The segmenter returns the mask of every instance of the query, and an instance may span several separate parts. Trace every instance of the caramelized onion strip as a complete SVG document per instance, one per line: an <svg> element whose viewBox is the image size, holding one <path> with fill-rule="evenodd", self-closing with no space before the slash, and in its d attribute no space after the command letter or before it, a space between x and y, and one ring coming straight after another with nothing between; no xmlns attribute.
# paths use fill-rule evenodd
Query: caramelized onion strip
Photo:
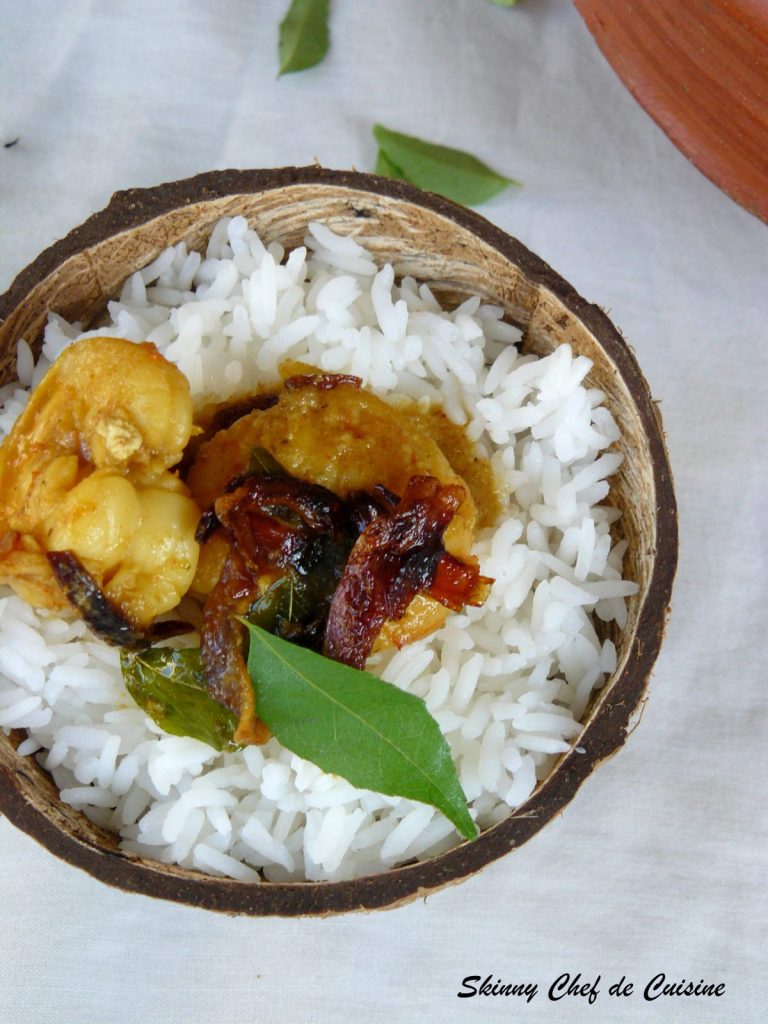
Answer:
<svg viewBox="0 0 768 1024"><path fill-rule="evenodd" d="M479 575L478 567L460 561L447 554L442 543L443 533L458 509L464 496L461 488L453 485L443 486L434 476L415 476L410 479L402 498L393 511L380 515L366 527L353 548L331 604L325 635L324 653L335 660L362 669L384 621L401 619L416 593L426 593L455 610L468 602L482 601L489 581Z"/></svg>
<svg viewBox="0 0 768 1024"><path fill-rule="evenodd" d="M240 743L264 743L269 737L269 731L257 716L254 688L246 664L246 633L237 616L245 616L260 595L259 577L274 575L276 570L293 571L303 575L311 572L321 551L321 539L330 535L345 517L343 503L327 489L287 477L251 477L213 503L215 516L231 546L219 580L205 601L201 631L201 656L209 691L214 699L222 703L240 717L234 739Z"/></svg>
<svg viewBox="0 0 768 1024"><path fill-rule="evenodd" d="M146 631L137 630L121 611L101 590L96 580L85 568L75 554L70 551L51 551L46 556L57 581L72 606L95 634L109 644L133 650L141 650L158 641L192 631L194 627L188 623L177 620L166 620L153 623Z"/></svg>
<svg viewBox="0 0 768 1024"><path fill-rule="evenodd" d="M205 601L201 631L201 658L209 691L212 697L238 715L238 723L234 736L235 741L242 744L265 743L270 737L269 729L257 718L255 693L245 660L246 635L244 628L237 618L248 610L258 593L258 581L235 551L226 560L219 580Z"/></svg>
<svg viewBox="0 0 768 1024"><path fill-rule="evenodd" d="M450 609L457 612L467 605L479 607L483 605L490 591L494 579L480 575L476 565L458 560L445 551L437 562L434 578L426 593L432 598Z"/></svg>
<svg viewBox="0 0 768 1024"><path fill-rule="evenodd" d="M314 539L335 532L347 519L343 502L324 487L305 483L292 477L276 478L251 477L231 493L223 495L214 502L215 516L224 527L227 536L250 567L261 572L291 568L303 574L311 569Z"/></svg>

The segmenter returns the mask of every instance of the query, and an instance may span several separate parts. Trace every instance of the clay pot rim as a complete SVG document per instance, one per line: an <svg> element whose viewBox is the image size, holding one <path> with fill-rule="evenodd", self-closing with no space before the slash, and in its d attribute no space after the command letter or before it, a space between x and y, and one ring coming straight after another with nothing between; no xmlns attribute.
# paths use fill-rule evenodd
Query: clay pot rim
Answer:
<svg viewBox="0 0 768 1024"><path fill-rule="evenodd" d="M768 57L768 11L756 1L734 3L729 0L685 0L663 5L653 0L637 0L632 5L595 0L574 0L575 5L601 52L634 98L696 168L733 200L755 216L768 223L768 162L765 158L766 96L765 64Z"/></svg>
<svg viewBox="0 0 768 1024"><path fill-rule="evenodd" d="M640 611L633 646L596 719L587 725L580 740L587 753L568 752L525 804L473 842L465 842L438 857L345 882L248 883L171 869L156 870L151 862L64 833L23 796L10 773L0 789L0 812L57 856L109 884L122 889L230 914L295 916L316 915L395 906L472 875L487 864L525 842L566 806L589 774L623 745L631 718L641 701L663 636L677 560L676 506L660 416L632 352L602 309L586 301L538 256L475 212L401 182L365 174L310 166L260 170L227 170L202 173L186 180L116 193L108 205L44 251L18 275L0 301L0 319L4 320L32 289L70 257L109 237L137 227L180 207L234 195L256 193L296 185L339 187L402 201L440 215L466 229L521 268L529 279L548 289L586 325L610 357L635 402L651 453L656 500L657 550L647 592Z"/></svg>

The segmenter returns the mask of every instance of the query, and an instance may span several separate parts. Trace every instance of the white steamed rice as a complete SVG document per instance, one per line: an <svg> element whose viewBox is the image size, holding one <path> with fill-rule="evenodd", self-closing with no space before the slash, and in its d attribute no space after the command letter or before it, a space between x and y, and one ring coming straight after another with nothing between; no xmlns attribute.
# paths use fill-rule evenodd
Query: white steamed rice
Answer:
<svg viewBox="0 0 768 1024"><path fill-rule="evenodd" d="M378 268L365 248L312 223L305 245L286 255L279 244L264 245L241 216L218 222L203 256L179 243L128 279L118 300L108 303L109 324L89 333L51 313L38 365L25 341L18 344L18 383L0 390L0 437L5 436L50 363L75 338L99 334L151 341L188 376L197 405L278 380L277 365L284 358L300 359L328 371L353 373L378 394L439 402L491 462L507 502L499 525L480 534L475 548L483 573L496 579L486 606L450 616L442 630L401 650L374 655L367 667L384 679L423 698L449 743L473 816L482 828L498 821L527 799L558 757L577 742L587 701L617 665L614 644L598 639L593 618L626 624L625 599L639 589L620 577L625 542L613 544L609 530L619 513L601 504L622 458L610 448L620 435L602 393L586 383L591 361L563 345L545 359L518 354L519 331L502 320L502 311L473 298L445 313L428 287L408 277L395 284L393 266ZM122 684L117 651L92 637L83 624L35 611L7 590L0 597L0 727L27 729L20 752L35 755L52 774L64 800L121 836L121 847L148 857L242 880L346 879L445 851L460 840L449 821L429 806L359 790L285 750L274 737L266 745L224 755L193 739L166 735L136 707Z"/></svg>

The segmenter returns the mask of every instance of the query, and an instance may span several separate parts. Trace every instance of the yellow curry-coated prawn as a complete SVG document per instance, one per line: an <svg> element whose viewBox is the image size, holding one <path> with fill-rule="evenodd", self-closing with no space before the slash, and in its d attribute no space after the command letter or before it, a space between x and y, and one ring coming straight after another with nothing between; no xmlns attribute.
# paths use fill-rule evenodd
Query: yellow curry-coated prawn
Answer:
<svg viewBox="0 0 768 1024"><path fill-rule="evenodd" d="M248 414L201 446L188 476L191 492L202 508L208 506L225 491L228 481L246 469L253 448L265 448L293 477L323 486L343 498L356 491L372 491L378 483L402 496L411 477L423 474L434 476L442 484L458 487L465 497L444 535L445 550L461 559L470 561L477 516L476 506L466 482L454 471L448 458L420 424L369 392L344 382L328 390L319 389L309 382L281 392L277 405ZM376 646L403 646L441 626L449 611L429 596L417 594L402 619L384 624ZM218 579L229 548L226 540L215 534L202 548L199 569L192 588L197 594L206 595Z"/></svg>
<svg viewBox="0 0 768 1024"><path fill-rule="evenodd" d="M39 607L60 608L67 604L47 562L46 551L71 551L131 623L142 628L159 614L174 608L191 583L197 567L198 546L193 537L200 514L185 485L169 469L179 462L192 430L192 405L187 379L149 343L136 344L122 339L103 337L73 342L51 367L0 450L0 582L9 583L24 598Z"/></svg>

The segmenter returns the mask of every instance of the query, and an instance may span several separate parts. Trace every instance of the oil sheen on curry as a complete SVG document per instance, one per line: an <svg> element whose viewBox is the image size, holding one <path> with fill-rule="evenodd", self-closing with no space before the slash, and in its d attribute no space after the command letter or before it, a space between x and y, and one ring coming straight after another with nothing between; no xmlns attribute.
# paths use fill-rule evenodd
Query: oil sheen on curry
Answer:
<svg viewBox="0 0 768 1024"><path fill-rule="evenodd" d="M477 457L469 440L441 411L404 400L393 406L363 388L358 377L323 373L302 364L282 365L283 386L203 411L195 424L187 380L149 344L93 337L70 345L49 371L0 450L0 579L37 607L57 609L70 603L99 635L122 646L140 648L176 632L198 628L202 663L210 695L237 714L237 743L263 743L270 735L260 719L245 661L245 619L291 641L360 669L373 649L407 644L441 626L450 611L484 603L491 581L481 576L471 549L477 529L493 523L500 508L489 463ZM194 624L167 618L183 597L195 598Z"/></svg>

